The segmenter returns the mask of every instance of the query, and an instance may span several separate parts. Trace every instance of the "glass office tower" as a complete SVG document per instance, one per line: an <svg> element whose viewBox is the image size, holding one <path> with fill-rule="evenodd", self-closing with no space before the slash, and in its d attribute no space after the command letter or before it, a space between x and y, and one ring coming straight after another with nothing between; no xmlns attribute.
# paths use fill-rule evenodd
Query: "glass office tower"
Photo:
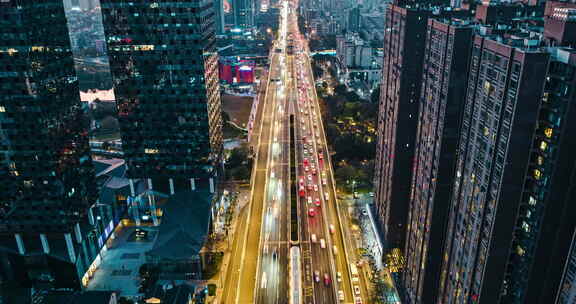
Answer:
<svg viewBox="0 0 576 304"><path fill-rule="evenodd" d="M150 187L168 189L168 183L171 192L182 187L195 188L197 183L209 184L210 190L214 189L214 178L221 163L222 153L222 128L221 109L218 82L217 55L215 47L215 17L213 1L193 1L176 0L168 2L101 0L103 20L113 78L124 151L130 178L147 178Z"/></svg>
<svg viewBox="0 0 576 304"><path fill-rule="evenodd" d="M89 253L80 250L86 229L83 225L90 207L96 200L96 188L88 141L88 121L80 99L64 8L61 0L28 1L20 0L2 0L0 4L0 238L0 281L31 282L41 277L61 287L79 287L79 279L92 259ZM6 264L12 267L11 271L5 271Z"/></svg>

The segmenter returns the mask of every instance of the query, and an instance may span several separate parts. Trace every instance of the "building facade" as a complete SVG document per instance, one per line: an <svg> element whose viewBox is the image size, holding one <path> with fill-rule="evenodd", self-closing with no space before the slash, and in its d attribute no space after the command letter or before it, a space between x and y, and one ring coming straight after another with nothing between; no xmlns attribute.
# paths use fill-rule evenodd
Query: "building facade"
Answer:
<svg viewBox="0 0 576 304"><path fill-rule="evenodd" d="M460 137L456 175L451 202L441 276L438 303L550 303L558 296L563 271L569 261L570 241L574 232L574 222L569 219L575 208L569 203L574 191L575 162L569 155L575 155L575 140L569 135L575 124L567 118L574 117L574 73L575 53L571 49L535 47L539 42L533 34L517 31L506 35L474 36L467 97Z"/></svg>
<svg viewBox="0 0 576 304"><path fill-rule="evenodd" d="M412 172L413 159L415 154L414 139L416 137L418 112L418 102L422 80L422 73L428 12L391 5L386 10L386 23L385 27L388 31L384 38L384 56L382 66L382 82L381 86L378 125L378 139L376 155L375 176L375 202L377 218L390 248L404 248Z"/></svg>
<svg viewBox="0 0 576 304"><path fill-rule="evenodd" d="M208 187L214 192L214 181L222 162L222 127L221 108L218 81L218 58L215 46L215 22L214 3L210 1L191 2L182 0L156 3L101 0L103 20L114 85L124 153L128 166L128 175L132 178L148 178L149 188L172 194L179 188L194 189L198 186Z"/></svg>
<svg viewBox="0 0 576 304"><path fill-rule="evenodd" d="M446 241L445 232L449 208L446 202L450 200L455 173L454 167L457 157L458 137L460 133L460 123L466 95L466 83L473 27L464 21L437 20L429 19L428 24L421 95L419 101L418 129L415 144L416 149L410 193L405 252L406 260L405 269L401 276L406 290L405 303L434 303L437 296L439 277L442 258L442 250Z"/></svg>
<svg viewBox="0 0 576 304"><path fill-rule="evenodd" d="M87 223L97 197L94 169L90 155L88 135L89 122L80 98L64 7L62 0L32 1L8 0L0 2L0 155L0 192L2 196L0 203L0 281L7 282L11 281L30 286L37 282L48 283L55 287L80 288L80 280L98 253L100 244L88 236L94 228L93 223Z"/></svg>

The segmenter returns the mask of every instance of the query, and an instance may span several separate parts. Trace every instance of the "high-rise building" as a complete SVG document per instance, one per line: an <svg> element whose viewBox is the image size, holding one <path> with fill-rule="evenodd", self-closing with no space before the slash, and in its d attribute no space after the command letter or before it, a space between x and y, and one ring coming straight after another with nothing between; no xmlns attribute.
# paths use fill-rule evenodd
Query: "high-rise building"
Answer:
<svg viewBox="0 0 576 304"><path fill-rule="evenodd" d="M215 30L216 34L222 34L226 31L224 30L225 24L224 0L215 0L214 2L215 18Z"/></svg>
<svg viewBox="0 0 576 304"><path fill-rule="evenodd" d="M62 288L80 288L80 280L98 253L98 244L88 237L93 227L87 224L90 209L96 201L97 195L94 171L90 155L88 136L89 122L80 98L64 7L62 0L31 1L13 0L2 0L0 7L0 192L0 281L27 284L38 282L48 282Z"/></svg>
<svg viewBox="0 0 576 304"><path fill-rule="evenodd" d="M424 56L424 70L419 105L418 127L415 145L415 153L408 211L408 220L406 236L405 256L406 266L401 276L405 292L406 303L434 303L437 296L439 277L445 239L445 229L449 208L446 202L450 201L453 182L456 175L455 168L460 122L466 96L468 63L470 56L473 28L467 21L429 19L426 37L426 46Z"/></svg>
<svg viewBox="0 0 576 304"><path fill-rule="evenodd" d="M357 32L360 30L361 22L361 5L358 5L350 10L348 13L348 25L346 30L350 31Z"/></svg>
<svg viewBox="0 0 576 304"><path fill-rule="evenodd" d="M429 11L406 8L395 5L389 5L386 11L386 23L385 28L390 30L384 36L382 82L380 96L378 127L378 140L376 156L375 177L375 201L377 220L382 228L389 248L398 248L403 249L405 245L406 228L410 193L410 183L412 179L412 168L415 151L414 140L416 136L418 117L418 101L421 89L427 21Z"/></svg>
<svg viewBox="0 0 576 304"><path fill-rule="evenodd" d="M221 105L218 81L218 57L215 46L214 2L206 0L196 1L179 0L149 3L144 1L126 2L122 0L101 0L102 14L118 111L124 153L128 168L128 177L148 179L149 188L172 193L182 187L194 189L198 186L207 186L214 192L214 179L222 163L222 128Z"/></svg>
<svg viewBox="0 0 576 304"><path fill-rule="evenodd" d="M234 17L235 27L239 28L244 30L252 28L254 26L255 4L255 0L228 0L232 2L232 8L234 12Z"/></svg>
<svg viewBox="0 0 576 304"><path fill-rule="evenodd" d="M539 41L532 33L517 31L503 35L476 35L473 42L467 97L460 137L455 181L452 194L441 276L438 303L553 303L560 291L563 270L569 261L570 244L574 231L573 215L576 211L573 202L576 168L573 156L576 151L576 139L570 135L576 127L575 116L575 66L576 52L566 48L537 48Z"/></svg>

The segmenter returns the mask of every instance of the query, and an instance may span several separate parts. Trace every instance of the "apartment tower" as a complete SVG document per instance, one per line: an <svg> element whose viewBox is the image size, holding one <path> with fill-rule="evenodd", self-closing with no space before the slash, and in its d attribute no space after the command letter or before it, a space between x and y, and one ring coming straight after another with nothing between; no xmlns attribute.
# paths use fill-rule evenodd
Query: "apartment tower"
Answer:
<svg viewBox="0 0 576 304"><path fill-rule="evenodd" d="M424 56L424 70L422 80L422 88L419 100L419 111L412 179L411 183L405 251L406 265L401 277L404 283L406 303L434 303L437 296L442 253L446 241L445 232L453 183L456 175L454 168L457 157L458 137L460 133L460 122L466 97L468 65L473 28L469 22L449 19L441 20L429 19Z"/></svg>
<svg viewBox="0 0 576 304"><path fill-rule="evenodd" d="M375 177L375 199L376 217L386 238L388 248L404 248L410 195L410 185L412 178L412 170L415 151L414 141L417 132L418 114L418 107L422 80L426 31L429 12L424 10L411 9L395 5L389 5L386 11L386 21L385 27L387 31L384 37L383 64L378 121L378 141L376 154Z"/></svg>
<svg viewBox="0 0 576 304"><path fill-rule="evenodd" d="M450 209L438 299L435 303L552 303L559 293L562 274L569 260L571 242L574 231L573 215L576 211L573 203L575 166L576 141L572 134L576 126L574 105L576 52L567 48L547 48L541 45L537 33L515 30L504 34L476 35L473 41L467 97L461 128L455 179Z"/></svg>

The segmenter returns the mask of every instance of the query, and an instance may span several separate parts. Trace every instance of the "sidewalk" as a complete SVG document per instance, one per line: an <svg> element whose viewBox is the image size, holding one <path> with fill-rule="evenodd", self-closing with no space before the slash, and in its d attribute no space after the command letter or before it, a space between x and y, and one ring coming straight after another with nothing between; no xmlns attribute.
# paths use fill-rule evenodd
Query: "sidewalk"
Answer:
<svg viewBox="0 0 576 304"><path fill-rule="evenodd" d="M346 215L350 221L350 226L353 228L352 219L358 218L358 229L351 234L354 241L354 245L355 259L359 261L363 259L360 254L358 249L363 248L367 250L374 258L383 275L385 282L394 290L394 294L386 295L393 304L398 298L396 289L393 280L389 271L383 264L384 254L382 246L383 245L379 238L371 213L370 206L373 202L373 198L366 195L361 195L358 199L354 199L351 194L346 195L342 195L344 199L340 199L340 208L345 209ZM372 276L368 266L359 267L366 279L367 287L372 294L372 284L369 283Z"/></svg>

